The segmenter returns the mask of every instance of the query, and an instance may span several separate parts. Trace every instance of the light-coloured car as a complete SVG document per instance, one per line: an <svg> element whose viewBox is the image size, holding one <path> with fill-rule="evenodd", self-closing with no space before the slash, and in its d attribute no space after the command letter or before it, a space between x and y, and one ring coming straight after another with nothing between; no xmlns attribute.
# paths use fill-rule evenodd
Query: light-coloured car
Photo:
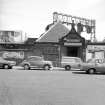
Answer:
<svg viewBox="0 0 105 105"><path fill-rule="evenodd" d="M5 69L13 69L11 68L17 64L15 63L17 62L13 61L6 60L1 57L0 58L0 68Z"/></svg>
<svg viewBox="0 0 105 105"><path fill-rule="evenodd" d="M84 62L81 69L85 71L87 72L85 73L92 74L96 72L105 72L105 59L94 59L96 58L88 60L85 64Z"/></svg>
<svg viewBox="0 0 105 105"><path fill-rule="evenodd" d="M74 57L62 56L61 63L61 67L65 68L65 70L77 69L80 70L82 64L82 60L80 58L76 57Z"/></svg>
<svg viewBox="0 0 105 105"><path fill-rule="evenodd" d="M53 67L53 65L51 61L46 61L42 58L44 57L36 56L31 56L29 57L23 61L20 65L23 67L24 67L25 71L26 70L33 68L40 68L46 70L51 70Z"/></svg>

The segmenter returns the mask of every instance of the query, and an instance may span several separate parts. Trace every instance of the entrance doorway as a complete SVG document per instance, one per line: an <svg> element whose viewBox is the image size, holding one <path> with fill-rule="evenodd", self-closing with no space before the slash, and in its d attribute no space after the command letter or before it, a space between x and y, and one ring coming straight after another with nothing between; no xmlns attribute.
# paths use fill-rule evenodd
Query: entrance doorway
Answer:
<svg viewBox="0 0 105 105"><path fill-rule="evenodd" d="M79 47L67 47L67 56L69 56L78 57L79 55Z"/></svg>

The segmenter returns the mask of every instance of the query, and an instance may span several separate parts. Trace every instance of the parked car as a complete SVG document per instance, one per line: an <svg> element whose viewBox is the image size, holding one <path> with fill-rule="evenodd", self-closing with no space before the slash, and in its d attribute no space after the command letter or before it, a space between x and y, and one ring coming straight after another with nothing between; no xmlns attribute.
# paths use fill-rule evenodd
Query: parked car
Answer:
<svg viewBox="0 0 105 105"><path fill-rule="evenodd" d="M23 66L25 70L27 70L33 68L40 68L46 70L51 70L53 67L53 65L51 61L46 61L42 58L44 57L36 56L31 56L29 57L22 62L21 64L22 68Z"/></svg>
<svg viewBox="0 0 105 105"><path fill-rule="evenodd" d="M77 69L80 70L82 62L81 58L75 57L73 57L63 56L61 62L61 67L65 68L65 70Z"/></svg>
<svg viewBox="0 0 105 105"><path fill-rule="evenodd" d="M13 69L11 68L17 64L15 63L17 62L13 61L6 60L1 57L0 58L0 68L7 69Z"/></svg>
<svg viewBox="0 0 105 105"><path fill-rule="evenodd" d="M85 71L87 72L85 73L92 74L98 72L105 72L105 59L89 59L85 64L84 62L81 69Z"/></svg>

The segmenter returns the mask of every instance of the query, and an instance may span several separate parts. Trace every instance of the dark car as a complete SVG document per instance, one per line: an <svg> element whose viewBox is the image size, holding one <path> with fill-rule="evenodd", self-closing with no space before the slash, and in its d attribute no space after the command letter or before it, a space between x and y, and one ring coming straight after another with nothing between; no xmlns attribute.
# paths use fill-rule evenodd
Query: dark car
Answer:
<svg viewBox="0 0 105 105"><path fill-rule="evenodd" d="M98 72L104 72L105 74L105 59L92 59L88 60L85 64L84 62L81 69L85 71L86 71L86 73L92 74Z"/></svg>
<svg viewBox="0 0 105 105"><path fill-rule="evenodd" d="M17 62L13 61L6 60L1 57L0 58L0 68L7 69L13 69L11 68L17 64L15 63Z"/></svg>
<svg viewBox="0 0 105 105"><path fill-rule="evenodd" d="M20 65L23 67L24 67L25 71L26 70L33 68L40 68L46 70L51 70L53 66L52 62L50 61L46 61L42 58L44 57L36 56L31 56L29 57L23 61Z"/></svg>

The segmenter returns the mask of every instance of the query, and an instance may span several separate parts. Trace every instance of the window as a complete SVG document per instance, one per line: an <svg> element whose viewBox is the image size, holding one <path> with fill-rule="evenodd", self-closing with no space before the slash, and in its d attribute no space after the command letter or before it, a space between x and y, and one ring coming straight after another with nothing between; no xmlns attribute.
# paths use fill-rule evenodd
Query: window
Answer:
<svg viewBox="0 0 105 105"><path fill-rule="evenodd" d="M75 59L69 58L65 58L64 57L63 62L75 62Z"/></svg>
<svg viewBox="0 0 105 105"><path fill-rule="evenodd" d="M79 63L81 62L81 59L75 59L76 62Z"/></svg>

